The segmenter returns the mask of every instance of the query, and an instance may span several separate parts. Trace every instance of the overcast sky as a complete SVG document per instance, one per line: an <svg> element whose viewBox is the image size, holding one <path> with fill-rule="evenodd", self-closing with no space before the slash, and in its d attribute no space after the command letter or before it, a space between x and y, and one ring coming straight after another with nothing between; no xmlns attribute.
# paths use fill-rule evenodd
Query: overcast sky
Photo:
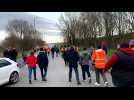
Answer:
<svg viewBox="0 0 134 100"><path fill-rule="evenodd" d="M6 26L8 23L8 21L15 19L23 19L28 21L33 24L34 22L34 18L36 19L35 22L36 28L41 32L46 35L44 35L44 39L46 40L46 42L50 43L59 42L63 41L63 38L61 36L60 31L57 26L56 24L57 24L62 13L63 15L63 12L0 12L0 35L3 37L0 37L0 40L3 40L6 36L5 32Z"/></svg>

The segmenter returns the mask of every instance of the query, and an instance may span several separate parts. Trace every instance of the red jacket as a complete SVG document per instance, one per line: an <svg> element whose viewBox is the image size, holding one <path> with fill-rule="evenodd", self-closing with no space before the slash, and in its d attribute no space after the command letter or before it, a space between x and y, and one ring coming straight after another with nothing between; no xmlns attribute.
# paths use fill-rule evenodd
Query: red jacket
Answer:
<svg viewBox="0 0 134 100"><path fill-rule="evenodd" d="M108 61L105 66L105 71L106 71L112 67L112 66L118 62L118 57L114 52L111 57ZM133 50L130 48L120 48L119 51L121 51L128 55L133 55L134 54L134 50Z"/></svg>
<svg viewBox="0 0 134 100"><path fill-rule="evenodd" d="M37 58L33 55L31 55L27 57L26 62L29 68L35 68L37 63Z"/></svg>

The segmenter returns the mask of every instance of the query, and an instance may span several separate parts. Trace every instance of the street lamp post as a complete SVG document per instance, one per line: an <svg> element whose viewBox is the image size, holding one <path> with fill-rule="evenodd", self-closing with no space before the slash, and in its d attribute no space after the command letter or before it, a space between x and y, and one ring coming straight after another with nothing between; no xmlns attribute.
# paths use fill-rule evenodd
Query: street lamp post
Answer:
<svg viewBox="0 0 134 100"><path fill-rule="evenodd" d="M36 17L34 15L34 29L35 27L36 29L35 24Z"/></svg>

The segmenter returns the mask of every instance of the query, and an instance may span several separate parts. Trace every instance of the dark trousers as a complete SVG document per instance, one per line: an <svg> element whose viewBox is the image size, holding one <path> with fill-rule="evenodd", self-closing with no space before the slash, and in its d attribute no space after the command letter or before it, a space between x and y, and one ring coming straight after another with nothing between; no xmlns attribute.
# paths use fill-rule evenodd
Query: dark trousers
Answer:
<svg viewBox="0 0 134 100"><path fill-rule="evenodd" d="M125 82L120 80L120 82L118 79L118 81L112 77L112 81L115 87L133 87L134 85L134 84L129 84Z"/></svg>
<svg viewBox="0 0 134 100"><path fill-rule="evenodd" d="M47 67L46 66L44 67L40 67L41 75L42 79L46 78L47 72Z"/></svg>
<svg viewBox="0 0 134 100"><path fill-rule="evenodd" d="M52 59L54 59L54 53L52 51Z"/></svg>
<svg viewBox="0 0 134 100"><path fill-rule="evenodd" d="M67 67L68 63L66 59L64 59L64 62Z"/></svg>
<svg viewBox="0 0 134 100"><path fill-rule="evenodd" d="M32 70L34 73L34 79L36 79L36 68L28 68L29 70L29 80L33 79L32 78Z"/></svg>
<svg viewBox="0 0 134 100"><path fill-rule="evenodd" d="M16 62L16 58L12 59L12 60Z"/></svg>
<svg viewBox="0 0 134 100"><path fill-rule="evenodd" d="M56 57L58 57L59 53L56 53Z"/></svg>
<svg viewBox="0 0 134 100"><path fill-rule="evenodd" d="M115 87L128 87L126 86L120 82L119 82L112 78L112 81Z"/></svg>
<svg viewBox="0 0 134 100"><path fill-rule="evenodd" d="M86 72L89 78L90 77L91 77L89 70L89 65L82 65L81 68L82 68L82 72L83 80L86 80Z"/></svg>
<svg viewBox="0 0 134 100"><path fill-rule="evenodd" d="M104 71L103 73L103 69L95 69L96 77L96 82L99 83L100 83L100 73L102 77L104 82L108 82L107 81Z"/></svg>
<svg viewBox="0 0 134 100"><path fill-rule="evenodd" d="M10 59L16 62L16 58L12 58Z"/></svg>
<svg viewBox="0 0 134 100"><path fill-rule="evenodd" d="M79 75L77 67L69 66L69 79L70 81L72 77L72 73L73 69L74 69L77 82L79 82Z"/></svg>

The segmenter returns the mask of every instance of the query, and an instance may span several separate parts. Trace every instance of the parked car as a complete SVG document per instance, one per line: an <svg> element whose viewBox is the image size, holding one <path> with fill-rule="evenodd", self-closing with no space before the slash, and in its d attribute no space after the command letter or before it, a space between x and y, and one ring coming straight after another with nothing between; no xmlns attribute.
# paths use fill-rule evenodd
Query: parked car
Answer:
<svg viewBox="0 0 134 100"><path fill-rule="evenodd" d="M8 83L15 83L19 81L19 67L18 63L15 62L7 58L0 58L0 85L10 82Z"/></svg>

